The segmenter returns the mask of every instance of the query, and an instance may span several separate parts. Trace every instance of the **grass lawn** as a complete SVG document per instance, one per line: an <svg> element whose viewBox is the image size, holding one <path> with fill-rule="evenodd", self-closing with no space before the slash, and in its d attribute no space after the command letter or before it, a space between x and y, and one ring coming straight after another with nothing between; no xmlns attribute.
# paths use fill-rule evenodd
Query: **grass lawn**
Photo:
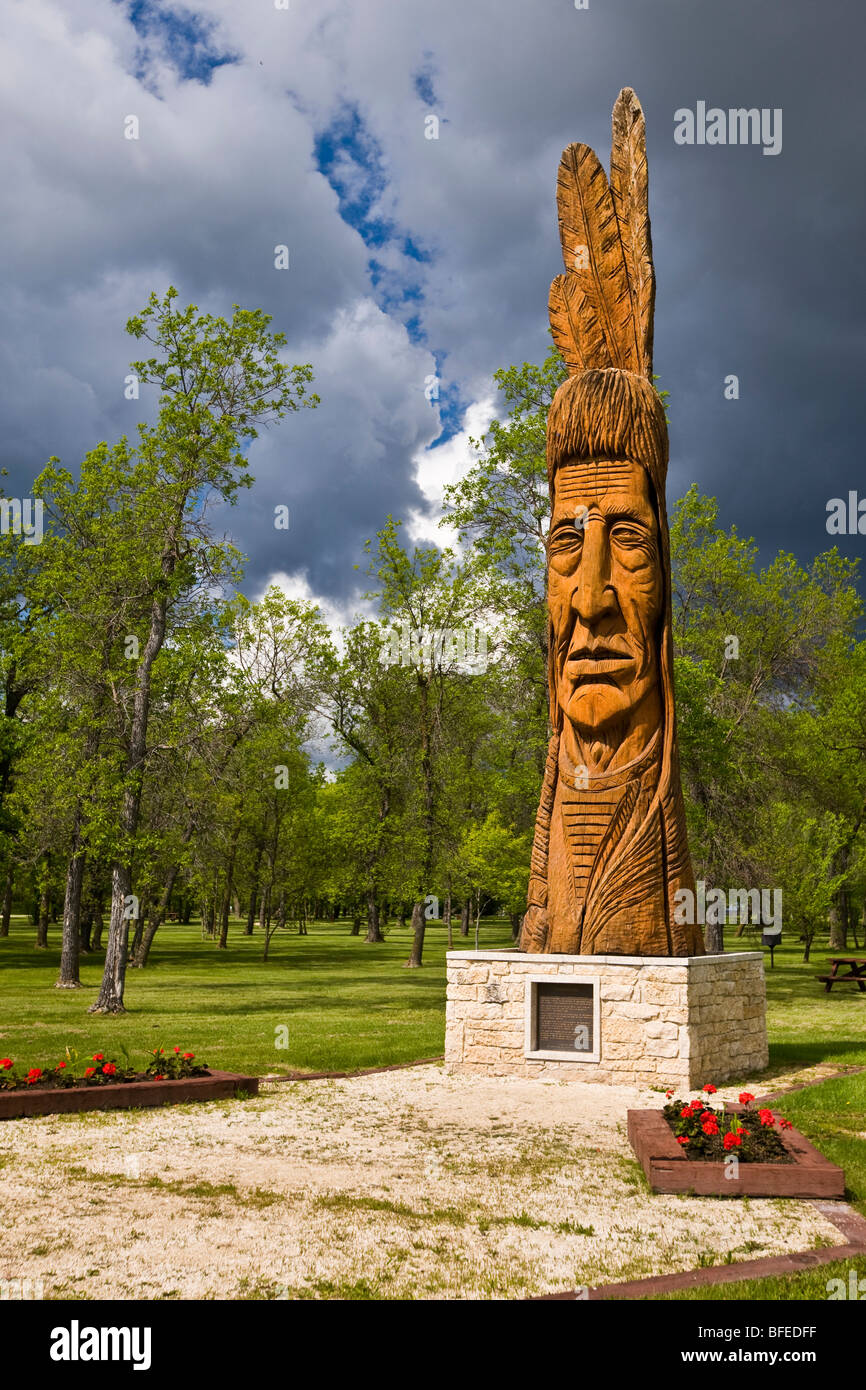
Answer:
<svg viewBox="0 0 866 1390"><path fill-rule="evenodd" d="M128 1012L118 1017L87 1016L86 1009L96 999L104 955L81 958L82 990L55 990L60 954L60 927L50 928L48 950L34 950L35 929L24 916L14 916L8 939L0 939L0 1054L41 1066L61 1059L65 1046L115 1055L124 1044L135 1063L157 1046L188 1048L213 1067L262 1074L298 1070L345 1070L411 1061L440 1054L444 1048L446 929L440 924L428 926L421 970L403 969L410 950L411 930L392 925L383 944L367 945L361 937L350 937L348 922L310 924L306 938L289 931L273 936L267 963L262 960L263 938L260 932L245 938L241 922L231 921L228 950L220 951L212 940L202 940L199 925L164 925L156 938L147 968L128 972L125 1000ZM481 924L480 946L491 949L511 944L510 923L490 920ZM278 1028L288 1027L289 1048L276 1048ZM461 939L457 925L455 947L473 948L473 935Z"/></svg>
<svg viewBox="0 0 866 1390"><path fill-rule="evenodd" d="M845 1299L850 1295L850 1270L856 1271L858 1281L866 1279L866 1256L858 1255L850 1259L803 1270L794 1275L716 1285L708 1285L652 1297L653 1301L683 1300L688 1301L748 1300L757 1301L813 1300L828 1300L832 1292L839 1299L842 1292L838 1289L828 1290L828 1282L834 1279L843 1281Z"/></svg>
<svg viewBox="0 0 866 1390"><path fill-rule="evenodd" d="M20 914L13 918L10 938L0 941L0 1055L39 1065L58 1061L66 1044L86 1055L95 1050L121 1057L124 1046L137 1063L156 1046L189 1048L212 1066L261 1074L288 1071L348 1070L410 1061L442 1053L444 1042L446 933L440 924L428 926L423 969L411 972L403 967L410 948L410 929L391 926L386 942L373 946L349 935L347 923L312 923L305 938L290 931L274 936L268 962L262 960L263 936L244 937L240 921L231 922L228 951L201 937L199 926L164 925L157 938L148 968L128 972L125 1015L107 1018L87 1015L102 974L102 954L82 959L82 990L55 990L60 950L60 927L51 927L47 951L34 949L35 928ZM844 986L827 995L815 977L826 970L826 944L805 965L795 942L777 949L775 969L766 971L771 1065L764 1089L773 1090L772 1076L819 1063L866 1067L866 994ZM836 1078L785 1098L778 1106L831 1159L846 1169L850 1201L866 1216L866 1077L866 1073ZM866 1278L866 1260L862 1258L784 1278L706 1287L674 1296L689 1299L826 1299L829 1278L847 1279L849 1266ZM485 949L510 945L510 923L500 920L482 923L480 944ZM730 938L727 949L751 949L753 940ZM455 948L472 949L473 939L455 934ZM288 1028L288 1048L277 1047L279 1031Z"/></svg>

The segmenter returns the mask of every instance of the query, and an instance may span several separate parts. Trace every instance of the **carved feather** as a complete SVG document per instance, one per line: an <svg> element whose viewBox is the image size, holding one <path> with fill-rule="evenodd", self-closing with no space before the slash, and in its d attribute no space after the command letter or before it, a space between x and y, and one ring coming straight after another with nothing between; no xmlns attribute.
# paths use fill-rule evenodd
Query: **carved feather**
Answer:
<svg viewBox="0 0 866 1390"><path fill-rule="evenodd" d="M652 380L653 320L655 286L648 202L648 172L644 116L638 99L631 88L623 88L613 108L610 188L631 290L640 363L638 370Z"/></svg>
<svg viewBox="0 0 866 1390"><path fill-rule="evenodd" d="M566 324L573 335L574 353L586 368L614 366L637 372L642 366L636 336L631 291L615 208L606 174L594 152L586 145L578 143L566 147L559 166L557 196L561 240L566 276L561 288L567 311L564 320L559 319L553 333L562 332Z"/></svg>
<svg viewBox="0 0 866 1390"><path fill-rule="evenodd" d="M558 275L551 284L549 303L549 316L552 335L570 375L574 375L591 367L612 366L602 330L592 299L587 297L574 272L567 275Z"/></svg>

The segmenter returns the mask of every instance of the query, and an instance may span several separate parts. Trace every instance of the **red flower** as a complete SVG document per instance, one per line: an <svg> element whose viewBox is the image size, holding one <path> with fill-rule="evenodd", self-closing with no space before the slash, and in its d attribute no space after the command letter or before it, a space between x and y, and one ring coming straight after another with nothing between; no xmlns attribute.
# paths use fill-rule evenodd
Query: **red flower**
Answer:
<svg viewBox="0 0 866 1390"><path fill-rule="evenodd" d="M104 1061L104 1054L100 1053L96 1053L98 1054L93 1054L92 1060L97 1061Z"/></svg>
<svg viewBox="0 0 866 1390"><path fill-rule="evenodd" d="M92 1067L86 1067L84 1073L85 1077L88 1077L94 1074L96 1068Z"/></svg>
<svg viewBox="0 0 866 1390"><path fill-rule="evenodd" d="M180 1047L175 1045L174 1049L174 1053L179 1053L180 1051Z"/></svg>
<svg viewBox="0 0 866 1390"><path fill-rule="evenodd" d="M666 1099L670 1099L670 1098L674 1093L672 1089L665 1091L665 1095Z"/></svg>
<svg viewBox="0 0 866 1390"><path fill-rule="evenodd" d="M26 1078L27 1084L34 1084L43 1074L41 1068L31 1068L28 1072Z"/></svg>
<svg viewBox="0 0 866 1390"><path fill-rule="evenodd" d="M193 1052L188 1052L183 1054L184 1059L189 1060L193 1060L195 1055Z"/></svg>
<svg viewBox="0 0 866 1390"><path fill-rule="evenodd" d="M10 1069L13 1065L13 1059L5 1058L0 1060L0 1066L5 1070Z"/></svg>
<svg viewBox="0 0 866 1390"><path fill-rule="evenodd" d="M780 1119L780 1127L784 1129L790 1129L794 1126L791 1121L787 1119Z"/></svg>
<svg viewBox="0 0 866 1390"><path fill-rule="evenodd" d="M58 1063L57 1069L62 1069L66 1067L66 1061L62 1061Z"/></svg>
<svg viewBox="0 0 866 1390"><path fill-rule="evenodd" d="M744 1105L747 1105L755 1099L754 1095L748 1092L741 1092L738 1098L740 1103Z"/></svg>
<svg viewBox="0 0 866 1390"><path fill-rule="evenodd" d="M739 1132L726 1134L723 1141L723 1148L727 1151L740 1146L742 1142L741 1133Z"/></svg>
<svg viewBox="0 0 866 1390"><path fill-rule="evenodd" d="M681 1118L686 1119L691 1118L692 1114L691 1106L686 1106L681 1112Z"/></svg>
<svg viewBox="0 0 866 1390"><path fill-rule="evenodd" d="M111 1063L106 1063L102 1068L103 1075L114 1075L117 1069L115 1064Z"/></svg>
<svg viewBox="0 0 866 1390"><path fill-rule="evenodd" d="M719 1132L718 1122L714 1118L704 1120L702 1127L704 1133L708 1136L716 1136Z"/></svg>
<svg viewBox="0 0 866 1390"><path fill-rule="evenodd" d="M690 1140L687 1136L678 1136L677 1141L679 1144L684 1146L689 1144Z"/></svg>
<svg viewBox="0 0 866 1390"><path fill-rule="evenodd" d="M704 1091L709 1094L715 1094L717 1091L717 1086L709 1084L701 1088Z"/></svg>
<svg viewBox="0 0 866 1390"><path fill-rule="evenodd" d="M758 1113L762 1126L771 1127L774 1125L775 1121L772 1112L768 1109L761 1109Z"/></svg>
<svg viewBox="0 0 866 1390"><path fill-rule="evenodd" d="M164 1078L163 1074L156 1074L154 1079L159 1080L165 1079Z"/></svg>

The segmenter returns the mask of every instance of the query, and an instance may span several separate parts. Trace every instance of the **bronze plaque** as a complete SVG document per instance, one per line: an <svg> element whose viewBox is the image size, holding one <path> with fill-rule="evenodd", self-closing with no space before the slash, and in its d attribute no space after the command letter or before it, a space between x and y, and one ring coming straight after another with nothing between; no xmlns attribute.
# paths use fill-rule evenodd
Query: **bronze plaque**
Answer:
<svg viewBox="0 0 866 1390"><path fill-rule="evenodd" d="M536 987L536 1050L567 1053L592 1053L595 1047L594 1030L593 985L588 983L558 983L538 983Z"/></svg>

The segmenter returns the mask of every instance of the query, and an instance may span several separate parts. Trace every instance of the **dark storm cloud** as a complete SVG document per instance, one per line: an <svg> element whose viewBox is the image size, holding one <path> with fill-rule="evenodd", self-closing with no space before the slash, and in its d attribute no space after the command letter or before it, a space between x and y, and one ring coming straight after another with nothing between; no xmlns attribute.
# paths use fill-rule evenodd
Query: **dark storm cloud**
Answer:
<svg viewBox="0 0 866 1390"><path fill-rule="evenodd" d="M19 73L5 93L3 280L6 316L0 389L10 493L23 492L50 452L73 466L86 448L133 426L139 406L123 401L126 317L170 281L204 308L226 314L234 301L264 307L289 337L289 359L313 361L322 408L295 416L257 442L250 457L257 487L224 517L249 559L251 589L273 574L306 574L312 591L345 600L356 587L361 545L389 512L406 517L428 505L418 483L438 468L434 440L456 434L461 408L486 398L494 369L547 351L547 286L560 266L553 189L560 150L574 138L591 143L608 163L611 105L621 85L635 86L647 116L657 280L656 369L672 397L671 500L693 481L719 497L722 520L757 538L766 559L782 545L806 559L827 546L825 501L865 483L858 450L863 433L863 202L859 68L864 24L855 0L698 3L694 0L594 0L581 12L568 0L333 1L283 11L216 0L190 7L34 0L12 12ZM681 146L674 143L674 112L708 106L783 109L783 150L769 157L757 146ZM142 139L123 141L123 117L139 113ZM291 270L273 270L276 243L290 245ZM439 408L424 399L425 381L439 369ZM290 531L274 530L273 507L291 507ZM724 379L739 378L739 400L724 400ZM845 553L861 553L866 537L842 540ZM424 139L428 116L439 118L438 140Z"/></svg>

